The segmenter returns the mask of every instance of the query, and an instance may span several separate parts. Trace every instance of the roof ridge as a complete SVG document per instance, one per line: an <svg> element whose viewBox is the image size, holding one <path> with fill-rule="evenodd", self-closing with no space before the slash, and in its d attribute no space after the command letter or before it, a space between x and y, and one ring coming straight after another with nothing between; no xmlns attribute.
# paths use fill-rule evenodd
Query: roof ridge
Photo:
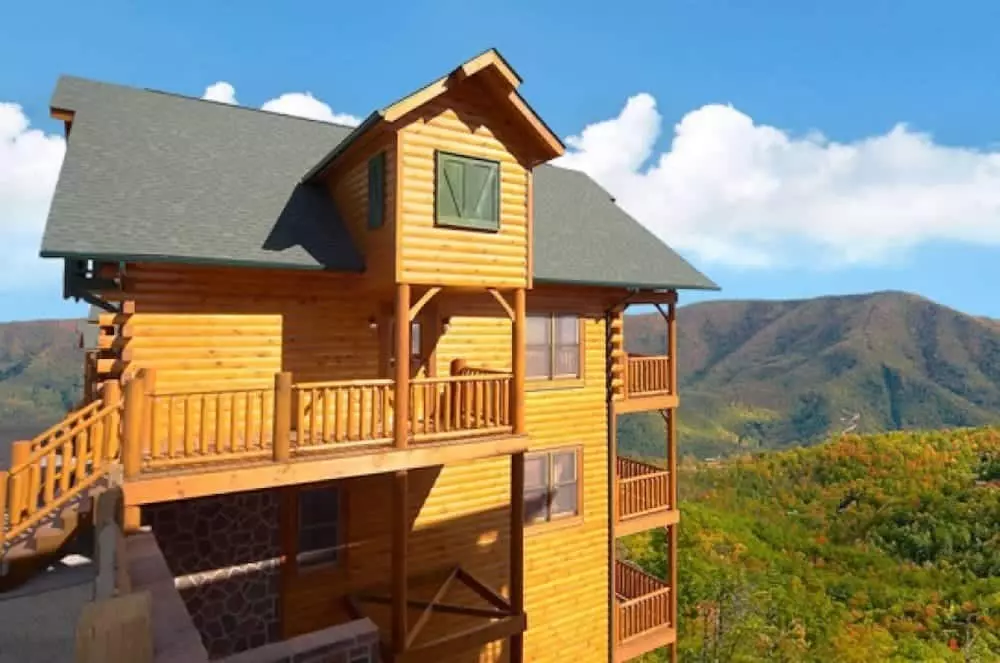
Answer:
<svg viewBox="0 0 1000 663"><path fill-rule="evenodd" d="M352 130L358 126L323 120L267 110L235 103L230 103L173 92L149 88L131 88L127 86L122 86L133 90L173 97L189 101L200 102L228 108L249 111L262 114L286 118ZM318 100L311 92L297 94L307 94Z"/></svg>

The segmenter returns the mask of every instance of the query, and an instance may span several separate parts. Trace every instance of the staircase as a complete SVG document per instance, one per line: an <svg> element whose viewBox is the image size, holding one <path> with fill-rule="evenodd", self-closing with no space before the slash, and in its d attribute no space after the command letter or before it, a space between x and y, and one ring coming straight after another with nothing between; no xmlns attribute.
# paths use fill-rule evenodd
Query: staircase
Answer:
<svg viewBox="0 0 1000 663"><path fill-rule="evenodd" d="M120 385L115 381L106 381L97 398L67 415L65 419L30 441L13 443L10 471L0 471L0 514L4 515L0 528L0 592L13 589L69 552L74 544L83 542L90 533L91 511L95 496L106 489L118 474L120 452L122 399Z"/></svg>

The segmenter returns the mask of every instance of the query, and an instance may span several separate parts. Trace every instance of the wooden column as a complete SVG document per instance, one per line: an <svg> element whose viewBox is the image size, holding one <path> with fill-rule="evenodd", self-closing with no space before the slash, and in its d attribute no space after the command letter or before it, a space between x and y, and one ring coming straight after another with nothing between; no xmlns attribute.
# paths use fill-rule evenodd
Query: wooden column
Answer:
<svg viewBox="0 0 1000 663"><path fill-rule="evenodd" d="M407 550L408 528L408 472L403 470L394 472L392 479L391 555L392 612L391 616L392 632L392 648L394 654L400 654L405 651L408 633L407 592Z"/></svg>
<svg viewBox="0 0 1000 663"><path fill-rule="evenodd" d="M679 635L679 630L677 622L677 607L678 575L677 570L678 556L677 552L678 538L678 524L673 524L668 527L669 551L669 575L670 596L669 609L669 616L671 627L675 630L675 634ZM669 651L671 663L677 663L678 657L678 651L676 639L670 646Z"/></svg>
<svg viewBox="0 0 1000 663"><path fill-rule="evenodd" d="M408 447L409 435L410 366L411 350L409 313L410 309L410 284L397 284L397 291L394 321L395 327L395 343L394 400L394 442L397 449Z"/></svg>
<svg viewBox="0 0 1000 663"><path fill-rule="evenodd" d="M526 361L526 290L519 287L514 293L514 318L512 327L512 380L511 413L513 430L514 434L525 434L526 430L524 406L525 394Z"/></svg>
<svg viewBox="0 0 1000 663"><path fill-rule="evenodd" d="M272 442L273 450L273 460L277 462L287 461L290 456L290 434L292 423L292 375L289 371L275 374Z"/></svg>
<svg viewBox="0 0 1000 663"><path fill-rule="evenodd" d="M667 306L667 352L669 359L668 369L669 371L669 388L671 394L677 394L677 344L676 321L676 308L677 296L675 291L671 291L672 297Z"/></svg>
<svg viewBox="0 0 1000 663"><path fill-rule="evenodd" d="M144 422L144 402L146 398L145 387L145 370L141 369L125 384L124 397L122 456L123 471L126 479L135 478L139 473L141 468Z"/></svg>
<svg viewBox="0 0 1000 663"><path fill-rule="evenodd" d="M8 476L8 472L4 471L0 471L0 518L4 518L8 507ZM5 541L8 525L5 519L0 522L0 547L1 549Z"/></svg>
<svg viewBox="0 0 1000 663"><path fill-rule="evenodd" d="M104 439L97 442L101 445L99 456L102 462L116 458L118 454L120 441L119 426L119 415L116 410L109 417L109 423L104 430ZM120 405L122 396L121 386L118 380L113 378L106 381L102 387L102 398L105 406Z"/></svg>
<svg viewBox="0 0 1000 663"><path fill-rule="evenodd" d="M509 573L510 602L513 614L522 614L524 610L524 498L525 469L524 465L525 455L523 451L511 455L511 497L510 528ZM523 634L518 633L509 639L509 663L521 663L523 659Z"/></svg>
<svg viewBox="0 0 1000 663"><path fill-rule="evenodd" d="M7 507L10 515L10 525L15 525L21 522L22 516L27 506L30 472L21 471L14 474L10 480L10 490ZM31 457L31 440L22 440L14 442L11 446L11 469L15 469L24 464Z"/></svg>

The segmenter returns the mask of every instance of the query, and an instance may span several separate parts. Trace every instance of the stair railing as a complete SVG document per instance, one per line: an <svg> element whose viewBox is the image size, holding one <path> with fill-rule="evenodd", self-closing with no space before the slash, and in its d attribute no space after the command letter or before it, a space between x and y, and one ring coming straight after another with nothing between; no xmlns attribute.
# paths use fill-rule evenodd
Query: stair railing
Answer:
<svg viewBox="0 0 1000 663"><path fill-rule="evenodd" d="M0 530L0 552L4 551L8 543L73 501L106 475L109 464L120 456L121 446L120 426L122 405L121 389L116 381L109 381L103 387L100 399L69 415L61 422L30 442L22 444L9 471L0 474L0 511L5 517Z"/></svg>

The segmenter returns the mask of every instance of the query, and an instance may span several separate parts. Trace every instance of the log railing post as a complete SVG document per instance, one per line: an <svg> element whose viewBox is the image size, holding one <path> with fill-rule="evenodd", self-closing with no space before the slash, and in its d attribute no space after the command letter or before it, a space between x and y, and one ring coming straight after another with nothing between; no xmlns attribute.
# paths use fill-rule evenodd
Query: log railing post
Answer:
<svg viewBox="0 0 1000 663"><path fill-rule="evenodd" d="M10 479L10 488L7 505L10 519L10 525L17 525L21 520L22 514L27 507L29 471L18 471ZM11 449L11 468L17 468L23 465L31 455L31 442L23 440L12 443Z"/></svg>
<svg viewBox="0 0 1000 663"><path fill-rule="evenodd" d="M119 429L120 415L116 409L109 414L107 425L104 429L103 440L96 441L100 446L98 454L102 460L110 460L117 457L121 433ZM108 379L102 387L102 398L105 406L120 406L122 397L121 386L117 379Z"/></svg>
<svg viewBox="0 0 1000 663"><path fill-rule="evenodd" d="M667 325L668 383L669 393L673 394L677 394L677 340L676 317L676 308L677 296L675 291L672 291L672 299L668 302L667 309Z"/></svg>
<svg viewBox="0 0 1000 663"><path fill-rule="evenodd" d="M514 291L514 316L512 334L512 348L511 415L513 434L525 434L526 428L524 407L526 370L526 292L524 288L519 288Z"/></svg>
<svg viewBox="0 0 1000 663"><path fill-rule="evenodd" d="M394 401L395 407L394 418L394 441L396 449L408 447L409 435L410 365L411 349L409 313L410 307L410 284L401 283L397 285L395 313L395 368Z"/></svg>
<svg viewBox="0 0 1000 663"><path fill-rule="evenodd" d="M282 372L275 375L273 427L273 458L275 462L283 462L289 460L290 454L290 434L292 423L292 374L288 372Z"/></svg>
<svg viewBox="0 0 1000 663"><path fill-rule="evenodd" d="M122 455L123 470L125 478L134 478L140 473L143 449L143 440L146 393L145 392L145 369L141 369L125 384L124 397Z"/></svg>

